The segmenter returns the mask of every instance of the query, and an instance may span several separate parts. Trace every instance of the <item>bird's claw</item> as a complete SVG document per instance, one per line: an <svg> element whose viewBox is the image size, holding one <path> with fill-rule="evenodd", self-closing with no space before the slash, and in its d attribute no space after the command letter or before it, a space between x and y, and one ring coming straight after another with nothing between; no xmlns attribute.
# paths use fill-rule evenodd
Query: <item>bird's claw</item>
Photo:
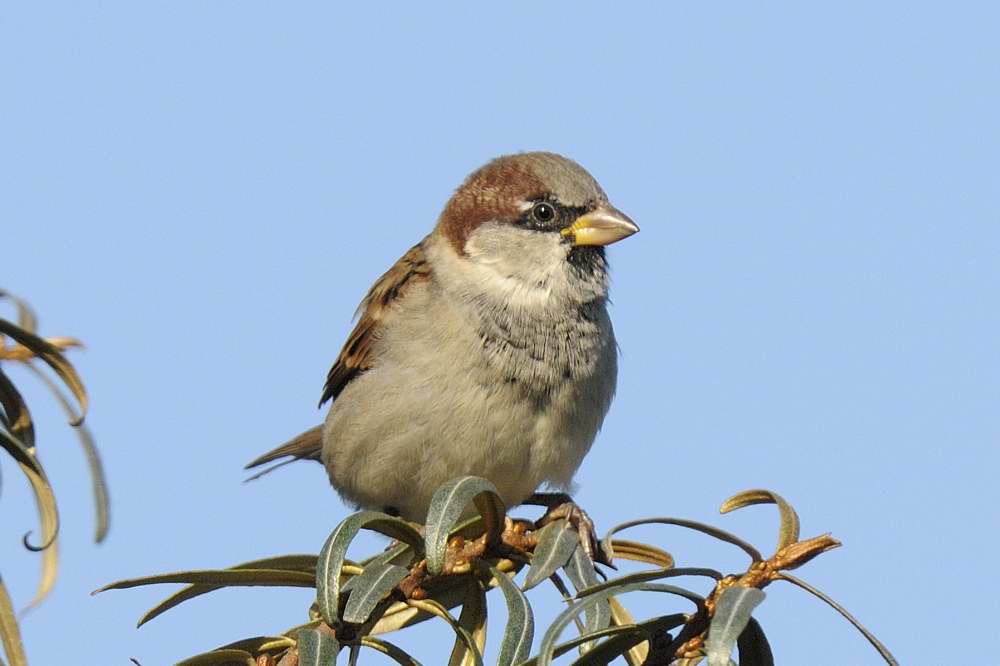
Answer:
<svg viewBox="0 0 1000 666"><path fill-rule="evenodd" d="M614 568L611 559L605 551L596 535L596 531L593 520L589 516L581 507L571 500L567 500L549 507L545 514L535 523L538 528L560 519L565 519L578 533L581 547L592 562L603 564Z"/></svg>

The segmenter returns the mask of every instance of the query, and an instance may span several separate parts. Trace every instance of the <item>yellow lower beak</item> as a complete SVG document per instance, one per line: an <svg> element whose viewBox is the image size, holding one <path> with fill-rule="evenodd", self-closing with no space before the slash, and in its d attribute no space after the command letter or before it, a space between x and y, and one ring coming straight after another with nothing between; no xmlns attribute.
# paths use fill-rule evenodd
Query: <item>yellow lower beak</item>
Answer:
<svg viewBox="0 0 1000 666"><path fill-rule="evenodd" d="M639 231L638 227L628 216L614 208L605 205L581 216L571 225L562 230L561 234L572 239L575 245L593 245L606 246L628 237Z"/></svg>

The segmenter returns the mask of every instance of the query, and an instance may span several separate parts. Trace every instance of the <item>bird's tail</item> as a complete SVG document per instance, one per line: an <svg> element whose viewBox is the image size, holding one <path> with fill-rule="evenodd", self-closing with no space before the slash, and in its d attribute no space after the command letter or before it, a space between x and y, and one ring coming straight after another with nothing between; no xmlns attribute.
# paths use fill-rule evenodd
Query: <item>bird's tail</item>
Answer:
<svg viewBox="0 0 1000 666"><path fill-rule="evenodd" d="M252 481L284 465L298 460L307 459L319 461L322 448L322 426L317 426L302 433L285 443L269 452L264 454L247 464L244 469L252 469L285 458L289 458L267 468L250 477L245 481Z"/></svg>

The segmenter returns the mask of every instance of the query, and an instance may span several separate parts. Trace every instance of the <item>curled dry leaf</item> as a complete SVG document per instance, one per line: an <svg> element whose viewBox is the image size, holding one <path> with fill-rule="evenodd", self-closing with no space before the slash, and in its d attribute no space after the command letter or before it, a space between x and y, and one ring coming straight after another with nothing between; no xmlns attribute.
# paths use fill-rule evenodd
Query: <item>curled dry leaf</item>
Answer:
<svg viewBox="0 0 1000 666"><path fill-rule="evenodd" d="M753 489L735 495L724 502L720 508L720 513L725 514L744 507L757 504L776 504L779 510L780 520L779 535L775 553L800 540L800 525L798 516L794 509L786 500L776 493L763 489Z"/></svg>
<svg viewBox="0 0 1000 666"><path fill-rule="evenodd" d="M78 425L83 422L86 414L88 402L87 394L83 384L73 365L68 362L59 346L49 341L31 333L3 319L0 319L0 333L8 336L14 340L30 353L25 358L16 360L28 360L33 357L37 357L47 364L62 380L78 402L80 413L71 420L71 425ZM71 341L76 347L80 342L70 339L56 339L66 347Z"/></svg>

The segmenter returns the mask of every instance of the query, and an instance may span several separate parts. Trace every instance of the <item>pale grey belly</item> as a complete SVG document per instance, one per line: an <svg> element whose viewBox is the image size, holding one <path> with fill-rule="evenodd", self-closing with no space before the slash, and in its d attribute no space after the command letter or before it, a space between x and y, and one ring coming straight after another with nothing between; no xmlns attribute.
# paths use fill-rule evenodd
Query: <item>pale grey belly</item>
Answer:
<svg viewBox="0 0 1000 666"><path fill-rule="evenodd" d="M566 488L592 442L607 410L614 388L615 360L613 338L596 349L587 367L576 361L573 372L556 364L548 381L540 381L540 369L515 361L502 369L467 360L475 356L446 355L447 363L387 365L354 379L332 407L325 426L323 459L335 487L347 500L367 508L395 507L408 519L423 522L433 492L444 482L462 475L482 476L494 483L509 507L520 503L545 482Z"/></svg>

